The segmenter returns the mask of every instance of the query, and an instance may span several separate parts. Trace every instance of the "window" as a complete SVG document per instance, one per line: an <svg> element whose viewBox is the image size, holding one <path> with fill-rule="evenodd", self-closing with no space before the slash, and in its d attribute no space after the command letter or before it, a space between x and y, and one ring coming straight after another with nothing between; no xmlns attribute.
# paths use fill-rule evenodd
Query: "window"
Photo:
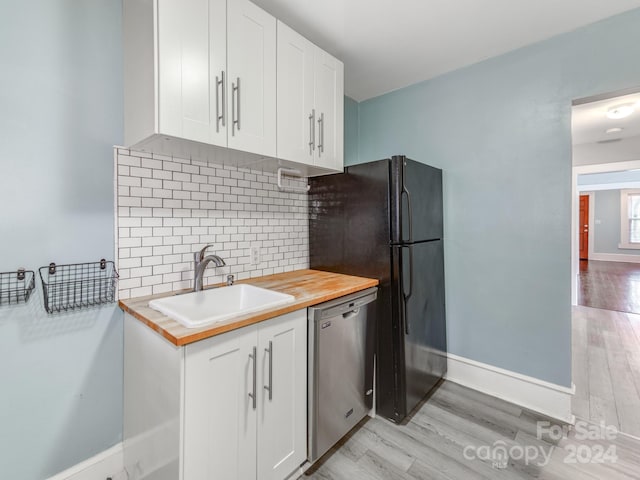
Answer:
<svg viewBox="0 0 640 480"><path fill-rule="evenodd" d="M621 241L619 247L623 248L640 249L640 189L628 189L626 190L621 190Z"/></svg>

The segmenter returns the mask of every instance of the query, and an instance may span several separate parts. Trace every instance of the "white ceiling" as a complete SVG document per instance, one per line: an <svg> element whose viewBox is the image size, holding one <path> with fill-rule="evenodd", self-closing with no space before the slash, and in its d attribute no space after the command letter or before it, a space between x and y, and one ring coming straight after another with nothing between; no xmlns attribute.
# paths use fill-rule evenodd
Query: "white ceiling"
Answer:
<svg viewBox="0 0 640 480"><path fill-rule="evenodd" d="M572 109L572 133L574 145L598 142L608 142L640 135L640 92L575 106ZM636 111L626 118L615 120L607 117L607 111L613 106L632 104L636 106ZM614 127L623 128L621 132L606 133L606 130Z"/></svg>
<svg viewBox="0 0 640 480"><path fill-rule="evenodd" d="M344 62L345 66L345 93L356 100L361 101L480 61L594 22L599 20L640 6L640 0L293 0L252 0L257 4Z"/></svg>
<svg viewBox="0 0 640 480"><path fill-rule="evenodd" d="M640 160L640 92L578 105L572 108L572 127L573 165L581 165L609 163L636 160ZM611 119L606 116L609 109L616 106L629 104L635 105L635 111L628 117L621 119ZM606 130L617 127L622 128L621 132L606 133Z"/></svg>

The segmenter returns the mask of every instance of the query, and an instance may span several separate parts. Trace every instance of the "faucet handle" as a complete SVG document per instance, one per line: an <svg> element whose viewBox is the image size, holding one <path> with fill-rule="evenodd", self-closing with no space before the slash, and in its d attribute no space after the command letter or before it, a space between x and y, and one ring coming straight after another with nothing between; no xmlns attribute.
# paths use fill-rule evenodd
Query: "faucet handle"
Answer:
<svg viewBox="0 0 640 480"><path fill-rule="evenodd" d="M200 262L203 260L207 249L214 246L213 244L209 244L205 246L199 251L200 252L195 253L195 258Z"/></svg>

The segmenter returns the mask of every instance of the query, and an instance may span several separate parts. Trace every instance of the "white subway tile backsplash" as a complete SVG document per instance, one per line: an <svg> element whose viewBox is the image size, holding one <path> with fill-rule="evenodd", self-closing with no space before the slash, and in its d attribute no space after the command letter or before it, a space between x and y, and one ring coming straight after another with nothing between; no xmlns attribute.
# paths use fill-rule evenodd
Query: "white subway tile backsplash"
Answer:
<svg viewBox="0 0 640 480"><path fill-rule="evenodd" d="M163 170L168 171L176 171L181 172L182 168L181 164L174 161L163 161Z"/></svg>
<svg viewBox="0 0 640 480"><path fill-rule="evenodd" d="M171 217L172 215L172 211L171 209L161 208L153 208L153 211L152 216L157 217Z"/></svg>
<svg viewBox="0 0 640 480"><path fill-rule="evenodd" d="M142 246L158 246L163 244L163 240L162 238L154 237L144 237L146 238L142 238Z"/></svg>
<svg viewBox="0 0 640 480"><path fill-rule="evenodd" d="M161 198L143 198L141 199L142 201L141 206L146 207L155 208L162 207L163 205L163 199Z"/></svg>
<svg viewBox="0 0 640 480"><path fill-rule="evenodd" d="M201 167L191 164L186 164L182 166L182 171L186 173L195 174L199 174L201 170L200 171Z"/></svg>
<svg viewBox="0 0 640 480"><path fill-rule="evenodd" d="M161 283L153 286L153 295L169 292L173 290L173 286L174 285Z"/></svg>
<svg viewBox="0 0 640 480"><path fill-rule="evenodd" d="M128 278L126 279L120 278L118 283L119 285L119 290L134 288L139 287L141 284L141 278Z"/></svg>
<svg viewBox="0 0 640 480"><path fill-rule="evenodd" d="M167 227L172 226L170 227L181 226L183 225L183 219L179 218L163 218L163 226ZM166 233L162 235L167 235Z"/></svg>
<svg viewBox="0 0 640 480"><path fill-rule="evenodd" d="M119 154L118 157L118 166L130 166L139 167L141 164L141 160L139 156L132 157L126 154Z"/></svg>
<svg viewBox="0 0 640 480"><path fill-rule="evenodd" d="M238 280L308 267L308 219L306 194L284 193L277 189L275 175L231 166L223 166L147 153L118 149L117 181L118 263L120 271L119 294L123 298L161 293L192 286L193 253L207 244L214 244L210 251L221 256L228 265L222 268L209 267L205 273L205 283L224 282L226 274L234 274ZM260 247L260 265L250 265L250 246Z"/></svg>
<svg viewBox="0 0 640 480"><path fill-rule="evenodd" d="M119 243L119 247L126 248L131 248L140 247L141 245L141 238L131 238L123 236L120 236Z"/></svg>
<svg viewBox="0 0 640 480"><path fill-rule="evenodd" d="M174 172L173 175L173 180L176 181L191 182L191 174L187 173L178 172Z"/></svg>
<svg viewBox="0 0 640 480"><path fill-rule="evenodd" d="M141 186L141 179L137 177L133 177L119 174L118 177L118 185L121 186L137 187Z"/></svg>
<svg viewBox="0 0 640 480"><path fill-rule="evenodd" d="M142 285L145 286L150 286L157 285L162 283L163 279L162 275L148 275L150 276L143 277L142 280Z"/></svg>
<svg viewBox="0 0 640 480"><path fill-rule="evenodd" d="M155 159L151 158L142 158L141 161L141 166L145 168L161 170L162 168L162 161L160 160Z"/></svg>
<svg viewBox="0 0 640 480"><path fill-rule="evenodd" d="M136 177L152 178L151 177L152 170L147 168L131 167L130 168L130 175Z"/></svg>
<svg viewBox="0 0 640 480"><path fill-rule="evenodd" d="M153 255L165 255L170 254L173 252L173 248L170 246L166 246L165 245L161 246L153 247Z"/></svg>
<svg viewBox="0 0 640 480"><path fill-rule="evenodd" d="M150 287L142 287L138 288L132 288L130 291L130 296L133 297L137 297L151 295L152 293L152 288Z"/></svg>

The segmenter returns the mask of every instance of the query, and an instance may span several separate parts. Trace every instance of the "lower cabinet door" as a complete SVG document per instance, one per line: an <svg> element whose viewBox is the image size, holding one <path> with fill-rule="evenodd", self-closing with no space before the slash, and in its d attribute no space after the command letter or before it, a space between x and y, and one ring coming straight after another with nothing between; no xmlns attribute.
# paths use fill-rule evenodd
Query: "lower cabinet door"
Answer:
<svg viewBox="0 0 640 480"><path fill-rule="evenodd" d="M253 358L255 347L257 352L257 327L252 326L188 345L185 357L184 386L184 435L182 456L183 460L183 480L256 480L256 423L258 406L248 394L254 392L254 372L258 372L260 354ZM256 378L256 390L261 387Z"/></svg>
<svg viewBox="0 0 640 480"><path fill-rule="evenodd" d="M259 386L259 397L257 439L257 471L258 480L283 480L306 460L307 399L307 321L306 308L263 323L258 330Z"/></svg>

